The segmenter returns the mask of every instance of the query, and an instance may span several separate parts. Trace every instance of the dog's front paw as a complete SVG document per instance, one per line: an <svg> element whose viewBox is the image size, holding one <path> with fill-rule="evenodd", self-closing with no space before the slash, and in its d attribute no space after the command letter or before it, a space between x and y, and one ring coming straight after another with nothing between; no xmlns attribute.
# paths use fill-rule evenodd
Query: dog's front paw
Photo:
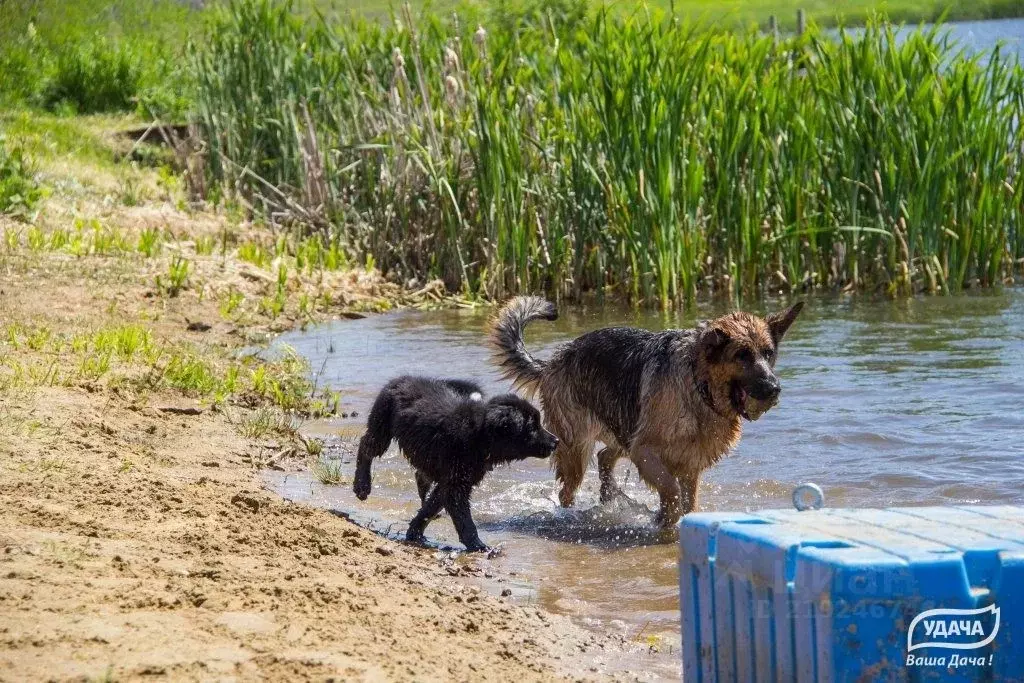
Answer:
<svg viewBox="0 0 1024 683"><path fill-rule="evenodd" d="M370 494L372 485L370 479L356 478L353 484L353 492L360 501L364 501Z"/></svg>
<svg viewBox="0 0 1024 683"><path fill-rule="evenodd" d="M659 528L655 536L655 541L660 544L669 544L678 542L679 538L679 528L673 525L673 526Z"/></svg>
<svg viewBox="0 0 1024 683"><path fill-rule="evenodd" d="M664 531L674 529L681 516L680 511L676 509L671 509L667 510L663 508L654 516L653 525Z"/></svg>
<svg viewBox="0 0 1024 683"><path fill-rule="evenodd" d="M565 486L563 486L560 491L558 497L560 506L564 508L572 507L575 499L575 489L571 489Z"/></svg>
<svg viewBox="0 0 1024 683"><path fill-rule="evenodd" d="M488 546L478 539L477 540L466 544L466 548L468 552L488 552L491 550Z"/></svg>
<svg viewBox="0 0 1024 683"><path fill-rule="evenodd" d="M406 542L410 543L421 544L425 543L425 536L423 531L421 530L411 528L407 530L405 538Z"/></svg>
<svg viewBox="0 0 1024 683"><path fill-rule="evenodd" d="M600 489L599 500L600 504L606 504L620 498L625 498L626 496L625 492L615 483L602 484Z"/></svg>

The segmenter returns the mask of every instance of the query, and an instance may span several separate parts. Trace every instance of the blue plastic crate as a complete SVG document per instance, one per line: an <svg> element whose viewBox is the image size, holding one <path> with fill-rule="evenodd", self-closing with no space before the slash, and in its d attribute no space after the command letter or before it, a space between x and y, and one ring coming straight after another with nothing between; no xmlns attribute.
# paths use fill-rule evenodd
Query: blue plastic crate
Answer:
<svg viewBox="0 0 1024 683"><path fill-rule="evenodd" d="M837 681L1024 680L1024 506L963 506L874 509L772 510L755 513L704 513L687 515L680 526L680 587L684 680L688 683L719 681ZM933 610L986 610L977 614L924 613Z"/></svg>

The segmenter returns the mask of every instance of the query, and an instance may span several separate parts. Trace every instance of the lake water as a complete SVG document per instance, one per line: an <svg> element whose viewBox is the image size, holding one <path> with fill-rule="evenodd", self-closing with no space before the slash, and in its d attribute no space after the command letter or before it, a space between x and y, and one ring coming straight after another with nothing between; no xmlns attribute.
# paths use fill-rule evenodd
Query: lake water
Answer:
<svg viewBox="0 0 1024 683"><path fill-rule="evenodd" d="M981 53L981 62L987 62L990 52L999 45L1004 61L1024 60L1024 18L1012 18L1010 19L954 22L945 24L940 28L939 35L947 37L968 55ZM919 29L917 24L911 24L895 30L897 42ZM854 28L846 30L855 36L861 29ZM926 29L933 25L925 24Z"/></svg>
<svg viewBox="0 0 1024 683"><path fill-rule="evenodd" d="M1020 18L995 20L954 22L943 25L941 32L948 33L949 37L969 51L974 52L991 50L999 43L1003 43L1006 55L1024 55L1024 19ZM897 33L903 35L916 29L917 25L910 25Z"/></svg>
<svg viewBox="0 0 1024 683"><path fill-rule="evenodd" d="M823 486L828 507L866 507L964 503L1024 503L1024 411L1024 289L1009 289L985 294L870 302L859 298L811 301L782 344L777 369L784 383L781 404L755 423L746 423L740 447L704 476L700 496L702 510L749 510L789 506L792 487L808 480ZM631 463L620 462L616 473L632 501L604 509L598 506L596 466L590 468L574 509L558 509L553 474L545 462L535 461L493 471L474 498L474 514L485 542L501 545L503 553L491 561L497 570L514 576L516 593L595 628L618 631L631 638L660 639L659 647L676 655L651 660L651 674L671 676L678 657L677 551L673 545L652 544L650 521L658 499L638 482ZM483 339L489 310L453 310L434 312L405 312L334 323L281 337L309 360L320 382L343 391L343 409L359 415L315 427L337 435L352 453L375 393L389 378L406 373L479 379L490 394L509 390L491 365ZM364 523L400 535L419 505L410 468L394 449L375 463L374 492L366 503L357 502L348 486L323 487L306 475L271 476L272 483L289 496L345 511ZM536 321L527 330L527 347L543 359L561 342L598 327L624 324L656 329L688 326L724 311L712 308L681 316L612 308L565 309L557 322ZM452 526L444 516L428 526L428 539L459 548Z"/></svg>

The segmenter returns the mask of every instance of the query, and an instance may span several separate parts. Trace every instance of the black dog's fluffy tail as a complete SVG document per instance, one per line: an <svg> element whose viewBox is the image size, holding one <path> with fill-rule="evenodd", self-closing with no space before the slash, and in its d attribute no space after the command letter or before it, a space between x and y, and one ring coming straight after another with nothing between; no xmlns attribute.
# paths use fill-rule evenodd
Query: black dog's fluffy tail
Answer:
<svg viewBox="0 0 1024 683"><path fill-rule="evenodd" d="M396 407L393 392L387 388L378 395L370 411L367 422L367 430L359 442L356 471L353 483L353 491L359 500L365 500L371 491L372 483L371 468L373 460L386 452L392 440L392 431L393 413Z"/></svg>
<svg viewBox="0 0 1024 683"><path fill-rule="evenodd" d="M503 378L513 380L514 385L532 393L537 389L545 364L532 356L526 349L523 339L523 334L526 324L535 319L557 320L558 315L555 305L540 297L525 296L512 298L499 311L491 323L489 341L495 350L495 361L503 371Z"/></svg>

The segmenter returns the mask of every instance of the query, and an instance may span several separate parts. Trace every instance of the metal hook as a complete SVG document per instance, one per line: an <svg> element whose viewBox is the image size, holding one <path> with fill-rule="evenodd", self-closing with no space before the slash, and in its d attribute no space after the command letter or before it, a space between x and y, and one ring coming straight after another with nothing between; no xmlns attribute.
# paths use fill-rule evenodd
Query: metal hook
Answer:
<svg viewBox="0 0 1024 683"><path fill-rule="evenodd" d="M792 496L792 503L797 511L815 510L822 508L824 504L824 494L822 490L818 485L809 482L798 485L793 491Z"/></svg>

